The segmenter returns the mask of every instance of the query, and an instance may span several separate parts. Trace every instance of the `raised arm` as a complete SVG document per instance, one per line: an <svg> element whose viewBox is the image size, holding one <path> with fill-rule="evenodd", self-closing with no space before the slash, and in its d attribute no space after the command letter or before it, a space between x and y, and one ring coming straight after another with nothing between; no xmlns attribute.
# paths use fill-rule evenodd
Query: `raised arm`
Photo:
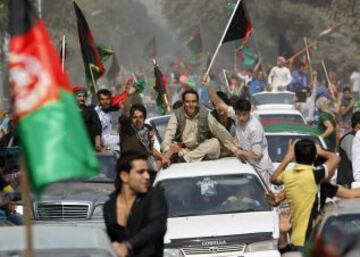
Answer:
<svg viewBox="0 0 360 257"><path fill-rule="evenodd" d="M324 165L326 166L327 170L327 175L325 179L325 180L329 180L334 174L341 160L339 156L338 156L334 153L327 151L323 150L319 145L316 145L317 151L317 155L325 159L325 161Z"/></svg>
<svg viewBox="0 0 360 257"><path fill-rule="evenodd" d="M206 73L203 78L203 84L207 89L211 100L213 104L217 106L220 109L227 113L229 108L229 106L224 103L216 93L215 89L210 85L210 82L209 77Z"/></svg>

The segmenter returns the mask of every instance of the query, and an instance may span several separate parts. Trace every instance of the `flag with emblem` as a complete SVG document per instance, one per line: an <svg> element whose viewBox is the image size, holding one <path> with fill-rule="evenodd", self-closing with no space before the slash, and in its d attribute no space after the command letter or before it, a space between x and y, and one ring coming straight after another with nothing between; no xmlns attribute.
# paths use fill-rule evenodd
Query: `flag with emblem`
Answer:
<svg viewBox="0 0 360 257"><path fill-rule="evenodd" d="M77 106L67 74L62 71L58 54L51 40L43 21L36 16L29 0L10 0L9 5L9 26L11 38L9 45L9 59L8 63L10 87L13 99L13 108L17 126L16 127L23 151L27 170L33 191L38 195L48 184L67 179L93 176L98 173L98 163Z"/></svg>

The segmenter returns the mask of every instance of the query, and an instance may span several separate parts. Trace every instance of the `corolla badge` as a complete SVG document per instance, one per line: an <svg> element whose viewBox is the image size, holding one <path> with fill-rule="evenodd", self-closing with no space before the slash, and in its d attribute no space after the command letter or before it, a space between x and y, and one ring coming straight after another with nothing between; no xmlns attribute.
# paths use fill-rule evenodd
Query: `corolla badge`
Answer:
<svg viewBox="0 0 360 257"><path fill-rule="evenodd" d="M204 246L214 246L225 245L227 244L226 240L213 240L211 241L205 241L201 243L203 247Z"/></svg>

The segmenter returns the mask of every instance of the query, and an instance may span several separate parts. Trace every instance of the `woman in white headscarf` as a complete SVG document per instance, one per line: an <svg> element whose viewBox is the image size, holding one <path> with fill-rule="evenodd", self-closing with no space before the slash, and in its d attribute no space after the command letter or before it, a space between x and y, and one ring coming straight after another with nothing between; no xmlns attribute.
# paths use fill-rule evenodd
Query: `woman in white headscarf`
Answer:
<svg viewBox="0 0 360 257"><path fill-rule="evenodd" d="M321 135L320 135L324 140L329 150L335 152L336 148L336 120L335 116L331 113L329 105L330 105L330 101L328 98L324 97L320 97L316 102L316 107L318 108L319 112L319 117L318 130L320 131Z"/></svg>

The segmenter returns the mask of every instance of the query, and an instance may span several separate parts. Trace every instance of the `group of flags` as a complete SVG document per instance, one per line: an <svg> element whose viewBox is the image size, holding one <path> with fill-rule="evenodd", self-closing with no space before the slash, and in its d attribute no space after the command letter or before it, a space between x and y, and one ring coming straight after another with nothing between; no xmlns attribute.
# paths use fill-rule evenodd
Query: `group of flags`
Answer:
<svg viewBox="0 0 360 257"><path fill-rule="evenodd" d="M9 51L9 77L11 90L13 95L14 111L17 122L17 130L24 152L26 167L34 191L38 194L50 183L75 177L93 176L97 174L99 166L72 93L72 87L69 81L66 71L62 69L60 59L53 45L47 30L42 20L36 16L29 0L11 0L9 5L10 15L10 31L11 37ZM112 63L108 72L108 79L114 82L120 69L119 63L114 53L110 48L96 44L84 15L78 5L74 1L74 7L77 19L78 33L88 86L95 84L97 79L105 74L104 62L112 55ZM242 0L238 0L218 47L225 43L236 41L236 51L241 53L244 64L248 66L253 66L259 56L249 47L248 42L252 32L252 26ZM154 72L155 82L154 89L158 95L156 100L162 114L167 112L169 108L166 91L167 87L167 82L154 59ZM201 34L197 30L185 44L196 59L203 53L203 44ZM144 51L147 58L156 59L156 40L154 36L146 46ZM332 27L318 34L318 39L334 31L336 27ZM214 54L213 59L208 62L209 67L217 54Z"/></svg>

